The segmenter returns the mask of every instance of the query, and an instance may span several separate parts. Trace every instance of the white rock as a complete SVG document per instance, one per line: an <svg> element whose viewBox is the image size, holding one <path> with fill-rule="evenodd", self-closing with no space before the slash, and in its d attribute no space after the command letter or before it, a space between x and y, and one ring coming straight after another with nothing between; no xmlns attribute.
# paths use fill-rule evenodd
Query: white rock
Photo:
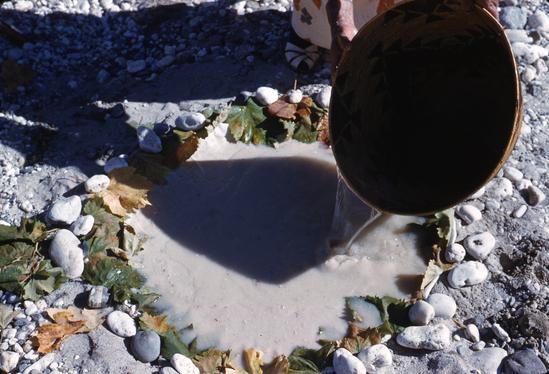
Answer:
<svg viewBox="0 0 549 374"><path fill-rule="evenodd" d="M441 350L447 348L450 344L451 334L449 329L445 325L439 324L440 325L418 326L414 326L408 327L397 336L397 343L402 346L409 348L416 349Z"/></svg>
<svg viewBox="0 0 549 374"><path fill-rule="evenodd" d="M498 323L494 323L492 326L492 329L496 336L502 340L503 341L508 343L511 342L511 339L508 334Z"/></svg>
<svg viewBox="0 0 549 374"><path fill-rule="evenodd" d="M529 83L536 79L537 75L537 71L533 66L527 65L524 70L521 76L521 80L526 83Z"/></svg>
<svg viewBox="0 0 549 374"><path fill-rule="evenodd" d="M445 257L448 262L455 263L461 262L465 258L466 252L465 248L460 244L459 243L456 243L449 245L446 249L445 253Z"/></svg>
<svg viewBox="0 0 549 374"><path fill-rule="evenodd" d="M456 288L460 288L466 286L474 285L483 282L488 276L488 270L484 264L476 261L463 262L465 263L460 264L451 270L448 275L448 281L451 287Z"/></svg>
<svg viewBox="0 0 549 374"><path fill-rule="evenodd" d="M256 90L255 94L255 98L259 101L261 105L269 105L273 103L278 100L278 91L275 89L268 87L260 87Z"/></svg>
<svg viewBox="0 0 549 374"><path fill-rule="evenodd" d="M327 86L318 93L316 97L316 101L319 106L325 109L328 109L330 105L331 96L332 88L331 86Z"/></svg>
<svg viewBox="0 0 549 374"><path fill-rule="evenodd" d="M333 361L333 366L337 374L366 374L366 369L364 365L358 358L354 356L347 350L342 347L334 352Z"/></svg>
<svg viewBox="0 0 549 374"><path fill-rule="evenodd" d="M376 344L365 349L360 352L357 356L359 360L363 363L366 368L368 372L378 372L379 369L392 366L393 363L391 351L385 345L381 344Z"/></svg>
<svg viewBox="0 0 549 374"><path fill-rule="evenodd" d="M480 334L477 326L473 324L470 324L466 326L466 330L465 330L470 339L474 342L479 342L480 340Z"/></svg>
<svg viewBox="0 0 549 374"><path fill-rule="evenodd" d="M460 206L456 208L456 213L468 224L470 224L474 222L482 219L482 214L479 209L472 205L466 204Z"/></svg>
<svg viewBox="0 0 549 374"><path fill-rule="evenodd" d="M536 12L528 17L528 24L532 29L536 29L538 31L549 31L549 17L540 9L539 8Z"/></svg>
<svg viewBox="0 0 549 374"><path fill-rule="evenodd" d="M144 126L139 126L137 129L137 136L139 144L141 150L148 153L157 153L161 152L162 148L161 140L156 133L152 130Z"/></svg>
<svg viewBox="0 0 549 374"><path fill-rule="evenodd" d="M180 374L198 374L201 372L192 361L192 360L185 356L181 354L176 353L171 358L170 362L176 371Z"/></svg>
<svg viewBox="0 0 549 374"><path fill-rule="evenodd" d="M82 204L81 200L79 196L72 196L68 198L62 198L54 203L51 207L45 219L49 222L69 225L73 223L79 216L82 208Z"/></svg>
<svg viewBox="0 0 549 374"><path fill-rule="evenodd" d="M513 191L513 186L510 180L506 178L494 178L491 182L490 184L492 188L492 192L494 196L504 199L505 198L512 195Z"/></svg>
<svg viewBox="0 0 549 374"><path fill-rule="evenodd" d="M480 351L485 348L486 343L484 341L480 341L471 345L471 349L474 351Z"/></svg>
<svg viewBox="0 0 549 374"><path fill-rule="evenodd" d="M110 183L110 179L107 175L101 174L97 174L88 179L84 184L85 189L87 193L93 192L97 193L105 190L109 187Z"/></svg>
<svg viewBox="0 0 549 374"><path fill-rule="evenodd" d="M57 233L51 243L49 250L50 256L54 263L63 268L67 277L72 278L78 277L82 274L84 269L83 252L80 246L80 241L71 231L64 229L60 229Z"/></svg>
<svg viewBox="0 0 549 374"><path fill-rule="evenodd" d="M549 69L547 66L546 62L542 59L538 59L533 65L535 68L538 75L542 75L548 71Z"/></svg>
<svg viewBox="0 0 549 374"><path fill-rule="evenodd" d="M494 247L496 242L494 237L491 233L487 232L476 232L465 239L463 243L464 247L469 254L476 259L481 260L485 259Z"/></svg>
<svg viewBox="0 0 549 374"><path fill-rule="evenodd" d="M548 55L549 51L544 47L532 44L527 44L523 42L513 42L512 45L513 54L517 57L522 57L527 64L531 64L540 58L546 57Z"/></svg>
<svg viewBox="0 0 549 374"><path fill-rule="evenodd" d="M206 117L201 113L193 113L186 116L181 116L175 119L175 126L186 131L195 131L200 129L205 126Z"/></svg>
<svg viewBox="0 0 549 374"><path fill-rule="evenodd" d="M528 44L533 42L532 38L528 36L526 30L520 29L521 30L515 29L506 29L505 31L506 35L509 40L510 43L519 42L528 43Z"/></svg>
<svg viewBox="0 0 549 374"><path fill-rule="evenodd" d="M435 313L435 317L438 317L448 319L453 317L456 311L457 307L456 303L453 298L444 294L436 293L430 295L425 301L430 304L433 308Z"/></svg>
<svg viewBox="0 0 549 374"><path fill-rule="evenodd" d="M521 205L520 207L516 209L513 213L513 216L516 218L522 218L526 212L527 210L527 206L525 205Z"/></svg>
<svg viewBox="0 0 549 374"><path fill-rule="evenodd" d="M504 174L504 176L510 180L512 182L516 182L522 179L523 177L523 173L519 170L513 167L509 166L503 168Z"/></svg>
<svg viewBox="0 0 549 374"><path fill-rule="evenodd" d="M292 103L296 104L301 102L303 98L303 96L302 91L298 90L292 90L294 89L290 90L285 94L289 97L288 98L289 102Z"/></svg>
<svg viewBox="0 0 549 374"><path fill-rule="evenodd" d="M435 311L432 305L431 305L425 301L420 300L411 307L409 311L409 318L412 323L416 325L426 325L433 319L435 315Z"/></svg>
<svg viewBox="0 0 549 374"><path fill-rule="evenodd" d="M536 206L545 200L545 195L539 188L532 185L531 184L528 188L528 194L529 196L528 201L529 205L534 206Z"/></svg>
<svg viewBox="0 0 549 374"><path fill-rule="evenodd" d="M106 320L107 324L112 331L117 335L123 337L130 337L135 336L136 332L136 325L134 319L127 314L121 311L113 311L108 315Z"/></svg>
<svg viewBox="0 0 549 374"><path fill-rule="evenodd" d="M105 164L104 169L105 173L109 174L112 170L119 168L127 167L129 166L125 159L121 157L115 157L111 159Z"/></svg>
<svg viewBox="0 0 549 374"><path fill-rule="evenodd" d="M127 68L128 72L132 74L137 73L145 69L146 67L146 63L144 60L132 61L131 60L127 62Z"/></svg>
<svg viewBox="0 0 549 374"><path fill-rule="evenodd" d="M484 195L486 189L485 186L483 186L476 192L472 195L471 196L472 199L477 199Z"/></svg>
<svg viewBox="0 0 549 374"><path fill-rule="evenodd" d="M29 374L31 371L36 370L40 372L44 371L54 360L57 353L50 353L43 357L33 364L29 366L24 370L22 374Z"/></svg>
<svg viewBox="0 0 549 374"><path fill-rule="evenodd" d="M22 12L27 11L33 8L34 6L35 5L31 2L33 1L22 0L24 1L17 1L15 4L15 9Z"/></svg>
<svg viewBox="0 0 549 374"><path fill-rule="evenodd" d="M12 352L6 351L1 353L0 358L0 368L3 372L8 373L15 369L16 368L19 361L19 354Z"/></svg>
<svg viewBox="0 0 549 374"><path fill-rule="evenodd" d="M80 217L70 226L70 231L72 231L75 236L81 236L86 235L92 230L95 220L93 216L91 215L88 215Z"/></svg>
<svg viewBox="0 0 549 374"><path fill-rule="evenodd" d="M521 179L521 180L516 182L515 185L518 191L520 192L524 192L524 190L527 190L531 185L532 187L532 183L530 180L526 179Z"/></svg>

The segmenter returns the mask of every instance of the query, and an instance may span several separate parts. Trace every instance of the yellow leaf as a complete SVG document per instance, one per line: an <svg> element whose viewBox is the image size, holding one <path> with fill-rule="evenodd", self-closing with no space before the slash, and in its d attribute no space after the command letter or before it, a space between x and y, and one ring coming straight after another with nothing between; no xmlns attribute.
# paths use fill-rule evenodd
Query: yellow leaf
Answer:
<svg viewBox="0 0 549 374"><path fill-rule="evenodd" d="M97 194L99 196L103 199L104 205L106 205L111 214L124 217L128 212L122 206L120 202L120 196L113 192L108 190L104 190Z"/></svg>
<svg viewBox="0 0 549 374"><path fill-rule="evenodd" d="M94 330L105 321L106 315L102 312L98 310L88 309L80 309L74 306L69 306L66 310L57 308L50 308L46 309L47 314L52 320L56 320L54 316L62 312L67 312L73 315L67 319L71 322L85 321L85 325L83 325L81 329L76 332L79 333L85 333L90 332Z"/></svg>
<svg viewBox="0 0 549 374"><path fill-rule="evenodd" d="M244 357L250 374L263 374L262 365L262 360L263 352L259 351L254 348L249 348L244 351Z"/></svg>
<svg viewBox="0 0 549 374"><path fill-rule="evenodd" d="M43 354L49 353L55 350L59 350L61 347L61 341L76 333L86 324L86 321L69 321L74 316L72 313L65 311L56 313L53 317L55 323L42 325L38 329L38 334L32 337L33 346L37 347L37 352Z"/></svg>
<svg viewBox="0 0 549 374"><path fill-rule="evenodd" d="M175 328L171 325L167 324L168 316L163 316L159 315L155 316L151 315L146 312L140 317L139 322L141 329L146 330L153 331L161 336L165 336L167 332L171 330L171 331L176 332Z"/></svg>
<svg viewBox="0 0 549 374"><path fill-rule="evenodd" d="M283 355L274 358L272 362L270 364L262 366L263 372L265 374L288 374L289 364L287 357Z"/></svg>

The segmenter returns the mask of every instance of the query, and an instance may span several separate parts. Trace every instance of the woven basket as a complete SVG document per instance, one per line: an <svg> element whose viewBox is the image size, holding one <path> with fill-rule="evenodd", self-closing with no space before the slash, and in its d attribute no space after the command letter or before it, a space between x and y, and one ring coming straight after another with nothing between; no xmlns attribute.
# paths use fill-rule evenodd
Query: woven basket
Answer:
<svg viewBox="0 0 549 374"><path fill-rule="evenodd" d="M462 11L457 0L407 0L388 9L374 18L362 28L353 40L353 48L343 56L334 78L330 111L330 130L334 153L339 169L350 188L369 205L384 212L407 215L422 215L434 213L456 205L478 190L494 176L506 161L517 140L522 120L522 96L519 77L510 45L501 26L487 11L478 7L468 13Z"/></svg>

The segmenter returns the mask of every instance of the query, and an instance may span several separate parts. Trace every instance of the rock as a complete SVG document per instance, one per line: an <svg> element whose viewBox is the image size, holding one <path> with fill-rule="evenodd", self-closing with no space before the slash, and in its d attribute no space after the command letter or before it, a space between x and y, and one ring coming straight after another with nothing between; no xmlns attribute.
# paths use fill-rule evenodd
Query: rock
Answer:
<svg viewBox="0 0 549 374"><path fill-rule="evenodd" d="M289 102L292 103L296 104L301 102L303 98L303 96L302 91L298 90L290 90L285 94L287 94Z"/></svg>
<svg viewBox="0 0 549 374"><path fill-rule="evenodd" d="M17 1L15 4L15 8L17 11L24 12L33 9L34 5L32 1L24 0L20 1Z"/></svg>
<svg viewBox="0 0 549 374"><path fill-rule="evenodd" d="M43 372L54 360L56 355L56 353L50 353L43 357L33 364L29 366L24 370L22 374L29 374L34 370L35 370L39 373Z"/></svg>
<svg viewBox="0 0 549 374"><path fill-rule="evenodd" d="M137 129L137 136L139 144L141 150L148 153L153 153L153 154L161 152L162 146L160 138L154 132L154 131L144 126L139 126Z"/></svg>
<svg viewBox="0 0 549 374"><path fill-rule="evenodd" d="M498 374L502 371L503 365L502 360L507 356L507 352L501 348L496 347L492 348L486 348L480 351L472 353L470 356L466 357L466 359L469 363L483 374Z"/></svg>
<svg viewBox="0 0 549 374"><path fill-rule="evenodd" d="M482 260L486 258L495 246L495 238L491 233L487 232L476 232L465 239L463 243L464 247L469 254L473 257L478 260Z"/></svg>
<svg viewBox="0 0 549 374"><path fill-rule="evenodd" d="M460 288L466 286L474 285L483 282L488 276L488 270L485 265L479 262L475 261L463 262L465 263L460 264L451 270L448 275L448 281L451 287L456 288Z"/></svg>
<svg viewBox="0 0 549 374"><path fill-rule="evenodd" d="M131 346L132 352L137 359L143 362L150 362L156 360L160 354L161 342L160 338L158 334L152 331L138 331L135 335L132 340Z"/></svg>
<svg viewBox="0 0 549 374"><path fill-rule="evenodd" d="M450 344L451 334L449 329L445 325L439 324L438 325L418 326L413 326L405 328L401 333L397 335L397 343L402 346L414 349L418 349L441 350L447 348Z"/></svg>
<svg viewBox="0 0 549 374"><path fill-rule="evenodd" d="M513 6L509 6L501 9L500 13L499 13L501 25L509 29L523 29L527 22L527 16L525 12L521 8Z"/></svg>
<svg viewBox="0 0 549 374"><path fill-rule="evenodd" d="M316 96L316 101L317 103L321 108L328 109L330 105L331 96L332 88L331 86L327 86L319 92Z"/></svg>
<svg viewBox="0 0 549 374"><path fill-rule="evenodd" d="M433 319L435 315L435 311L432 305L431 305L425 301L421 300L411 306L409 313L409 318L412 323L416 325L426 325Z"/></svg>
<svg viewBox="0 0 549 374"><path fill-rule="evenodd" d="M79 217L70 227L70 231L76 236L81 236L86 235L92 230L95 220L93 216L91 215L87 215L85 216Z"/></svg>
<svg viewBox="0 0 549 374"><path fill-rule="evenodd" d="M379 372L379 369L389 367L391 367L393 363L392 354L388 347L382 344L376 344L365 349L360 352L356 357L363 363L367 370L367 372Z"/></svg>
<svg viewBox="0 0 549 374"><path fill-rule="evenodd" d="M505 178L494 178L491 183L492 188L492 192L495 196L503 199L507 197L512 195L513 191L513 187L511 182L509 179Z"/></svg>
<svg viewBox="0 0 549 374"><path fill-rule="evenodd" d="M160 369L160 374L178 374L178 373L174 368L167 366Z"/></svg>
<svg viewBox="0 0 549 374"><path fill-rule="evenodd" d="M98 74L96 78L96 81L99 83L104 83L110 78L110 74L104 69L102 69Z"/></svg>
<svg viewBox="0 0 549 374"><path fill-rule="evenodd" d="M453 263L457 263L461 262L465 258L466 252L465 248L460 244L458 243L454 243L447 247L445 253L445 257L447 261Z"/></svg>
<svg viewBox="0 0 549 374"><path fill-rule="evenodd" d="M139 60L137 61L128 61L127 64L127 69L129 73L134 74L139 72L145 69L146 67L146 62L143 60Z"/></svg>
<svg viewBox="0 0 549 374"><path fill-rule="evenodd" d="M110 297L110 293L109 293L107 288L103 286L94 286L91 290L88 299L88 306L91 308L104 308L108 306L108 302Z"/></svg>
<svg viewBox="0 0 549 374"><path fill-rule="evenodd" d="M483 187L482 187L469 198L473 199L477 199L484 195L486 189L484 185Z"/></svg>
<svg viewBox="0 0 549 374"><path fill-rule="evenodd" d="M340 348L334 352L333 361L333 366L335 370L336 374L366 374L366 369L363 363L356 357L352 355L349 351L344 348Z"/></svg>
<svg viewBox="0 0 549 374"><path fill-rule="evenodd" d="M532 29L536 29L538 31L549 31L549 17L541 9L537 9L535 13L530 15L528 18L528 24Z"/></svg>
<svg viewBox="0 0 549 374"><path fill-rule="evenodd" d="M527 210L527 206L525 205L521 205L520 207L516 209L513 213L513 216L516 218L522 218L526 212Z"/></svg>
<svg viewBox="0 0 549 374"><path fill-rule="evenodd" d="M523 177L523 173L517 169L509 166L510 167L504 167L503 169L504 173L504 177L508 178L511 182L516 182L522 179Z"/></svg>
<svg viewBox="0 0 549 374"><path fill-rule="evenodd" d="M117 335L123 337L131 337L136 335L136 327L135 322L132 317L125 313L120 311L113 311L107 316L106 320L107 324L111 330ZM149 362L154 360L144 361ZM132 347L133 349L133 342Z"/></svg>
<svg viewBox="0 0 549 374"><path fill-rule="evenodd" d="M0 358L0 368L3 372L8 373L15 369L16 368L19 361L19 354L18 354L14 352L5 351L1 353Z"/></svg>
<svg viewBox="0 0 549 374"><path fill-rule="evenodd" d="M528 201L529 205L533 206L537 206L538 205L546 199L544 198L546 198L544 194L539 188L532 185L528 187Z"/></svg>
<svg viewBox="0 0 549 374"><path fill-rule="evenodd" d="M51 207L46 217L46 221L53 223L69 225L76 221L79 216L82 209L82 204L81 200L79 196L72 196L68 198L62 198L55 202Z"/></svg>
<svg viewBox="0 0 549 374"><path fill-rule="evenodd" d="M159 61L157 63L158 68L163 69L173 64L176 60L175 56L171 55L167 55Z"/></svg>
<svg viewBox="0 0 549 374"><path fill-rule="evenodd" d="M527 310L524 314L519 321L519 326L524 335L542 339L549 339L549 317L545 314L538 311L531 311Z"/></svg>
<svg viewBox="0 0 549 374"><path fill-rule="evenodd" d="M110 179L107 175L101 174L97 174L88 179L84 184L85 190L89 193L93 192L97 193L105 190L109 187L110 183Z"/></svg>
<svg viewBox="0 0 549 374"><path fill-rule="evenodd" d="M433 308L435 313L435 317L438 317L448 319L453 317L456 311L457 307L456 303L453 298L447 295L443 294L436 293L430 295L425 301L430 304Z"/></svg>
<svg viewBox="0 0 549 374"><path fill-rule="evenodd" d="M480 351L485 348L486 343L484 341L480 341L471 345L471 349L474 351Z"/></svg>
<svg viewBox="0 0 549 374"><path fill-rule="evenodd" d="M277 101L278 99L278 91L275 89L268 87L260 87L256 90L255 94L255 97L261 105L269 105Z"/></svg>
<svg viewBox="0 0 549 374"><path fill-rule="evenodd" d="M123 114L124 116L125 110L124 105L121 103L117 103L112 109L111 114L111 118L116 119L122 117Z"/></svg>
<svg viewBox="0 0 549 374"><path fill-rule="evenodd" d="M75 278L81 276L84 269L83 252L80 246L80 241L71 231L64 229L60 229L57 233L52 241L49 249L49 253L52 260L58 266L62 267L65 273L68 278Z"/></svg>
<svg viewBox="0 0 549 374"><path fill-rule="evenodd" d="M175 119L175 126L186 131L196 131L204 127L206 119L202 113L193 113L186 116L181 116Z"/></svg>
<svg viewBox="0 0 549 374"><path fill-rule="evenodd" d="M473 324L468 324L470 325L467 325L465 330L470 339L475 343L480 341L480 334L477 326Z"/></svg>
<svg viewBox="0 0 549 374"><path fill-rule="evenodd" d="M506 35L508 38L510 43L519 42L521 42L529 44L533 42L532 38L528 36L526 30L520 30L506 29L505 31Z"/></svg>
<svg viewBox="0 0 549 374"><path fill-rule="evenodd" d="M113 169L127 167L129 166L125 159L121 157L115 157L111 159L105 164L104 169L105 173L109 174Z"/></svg>
<svg viewBox="0 0 549 374"><path fill-rule="evenodd" d="M532 182L530 180L526 179L521 179L521 180L516 182L515 185L518 191L522 193L523 193L528 190L529 187L532 186Z"/></svg>
<svg viewBox="0 0 549 374"><path fill-rule="evenodd" d="M528 65L527 65L524 70L521 76L521 80L526 83L530 83L532 81L536 79L537 70L532 66Z"/></svg>
<svg viewBox="0 0 549 374"><path fill-rule="evenodd" d="M181 354L175 353L170 360L170 362L175 369L179 374L198 374L201 372L192 361L192 360L185 356Z"/></svg>
<svg viewBox="0 0 549 374"><path fill-rule="evenodd" d="M472 205L467 204L457 207L456 212L467 224L470 224L474 222L482 219L482 214L479 209Z"/></svg>
<svg viewBox="0 0 549 374"><path fill-rule="evenodd" d="M508 334L498 323L494 323L492 326L492 329L496 336L503 341L507 343L511 342L511 340Z"/></svg>
<svg viewBox="0 0 549 374"><path fill-rule="evenodd" d="M153 130L159 137L168 135L169 134L172 132L172 127L168 124L164 122L160 122L162 123L158 123L154 124Z"/></svg>
<svg viewBox="0 0 549 374"><path fill-rule="evenodd" d="M527 64L533 64L535 61L548 55L549 51L543 47L533 44L528 44L521 42L513 42L512 45L513 54L517 57L522 57Z"/></svg>
<svg viewBox="0 0 549 374"><path fill-rule="evenodd" d="M542 360L537 356L533 350L528 349L524 350L518 351L506 358L504 362L505 370L506 374L543 374L547 372L547 369L544 364Z"/></svg>

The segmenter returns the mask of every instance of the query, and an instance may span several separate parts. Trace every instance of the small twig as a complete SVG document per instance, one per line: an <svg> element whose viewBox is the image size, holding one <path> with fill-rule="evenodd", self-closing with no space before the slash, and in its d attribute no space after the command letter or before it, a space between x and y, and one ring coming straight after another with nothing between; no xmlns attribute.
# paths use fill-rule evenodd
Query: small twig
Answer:
<svg viewBox="0 0 549 374"><path fill-rule="evenodd" d="M462 323L455 319L452 320L459 326L463 328L466 328L466 326Z"/></svg>
<svg viewBox="0 0 549 374"><path fill-rule="evenodd" d="M296 73L296 77L294 81L294 90L296 90L297 84L297 75Z"/></svg>

